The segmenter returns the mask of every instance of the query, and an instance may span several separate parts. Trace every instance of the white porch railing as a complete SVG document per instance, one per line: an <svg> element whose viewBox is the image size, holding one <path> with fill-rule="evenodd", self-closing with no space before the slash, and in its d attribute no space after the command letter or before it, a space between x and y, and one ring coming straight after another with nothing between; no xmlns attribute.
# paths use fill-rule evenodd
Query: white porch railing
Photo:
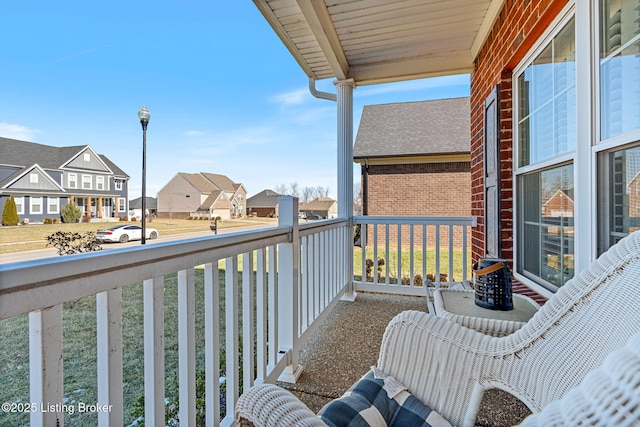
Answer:
<svg viewBox="0 0 640 427"><path fill-rule="evenodd" d="M347 237L351 240L352 230L348 220L337 220L297 227L297 199L285 197L280 200L281 215L278 227L233 234L35 261L0 265L0 320L29 313L29 381L30 425L35 426L63 426L66 413L80 408L70 409L63 399L63 303L96 295L97 353L97 402L85 402L109 409L96 415L99 426L123 425L123 289L142 282L144 303L144 368L145 426L164 425L165 405L164 322L164 289L167 275L177 275L178 291L178 343L179 419L182 425L196 425L195 268L204 264L205 359L207 426L231 425L234 405L242 389L263 381L294 380L299 373L297 354L304 339L312 333L341 294L349 277L340 258L346 254L332 249L346 246ZM220 371L225 375L227 416L220 420ZM225 337L225 365L220 360L220 338ZM224 286L224 305L220 305L219 289ZM225 269L223 282L219 276L219 264Z"/></svg>
<svg viewBox="0 0 640 427"><path fill-rule="evenodd" d="M354 222L360 229L360 250L354 254L360 263L360 280L355 282L357 290L412 295L427 295L423 284L429 280L437 285L442 282L467 281L471 272L470 229L476 225L476 217L417 217L357 216Z"/></svg>
<svg viewBox="0 0 640 427"><path fill-rule="evenodd" d="M297 198L283 197L280 201L280 217L278 227L254 231L34 261L0 265L0 321L29 313L29 402L34 410L29 412L31 426L64 426L65 413L70 414L64 403L63 352L63 304L96 295L97 402L86 402L109 410L96 414L99 426L123 425L125 404L123 397L123 289L142 284L144 312L143 316L145 425L164 425L165 407L165 321L165 293L168 276L177 278L179 418L182 425L196 425L196 373L195 304L196 286L203 286L206 422L208 426L231 425L233 408L242 389L261 382L294 381L300 373L298 350L345 293L353 295L352 281L354 272L352 255L353 221L345 219L326 220L299 225L297 219ZM455 248L454 227L461 227L465 236L468 227L475 224L473 219L373 217L357 217L354 224L361 224L373 259L385 259L385 274L374 273L371 280L358 282L358 288L389 292L424 294L415 283L414 271L421 271L425 275L429 265L410 261L411 278L406 286L398 285L406 266L397 261L396 284L389 268L394 246L401 261L407 252L413 260L417 253L415 242L430 243L426 233L431 226L449 230L449 272ZM225 377L226 418L221 417L220 371ZM435 249L435 275L444 270L440 266L445 252ZM360 254L363 260L369 252L365 243ZM219 297L223 286L224 304ZM221 363L221 350L227 362ZM368 277L363 266L362 277ZM397 236L389 231L396 228ZM368 225L371 237L366 236Z"/></svg>

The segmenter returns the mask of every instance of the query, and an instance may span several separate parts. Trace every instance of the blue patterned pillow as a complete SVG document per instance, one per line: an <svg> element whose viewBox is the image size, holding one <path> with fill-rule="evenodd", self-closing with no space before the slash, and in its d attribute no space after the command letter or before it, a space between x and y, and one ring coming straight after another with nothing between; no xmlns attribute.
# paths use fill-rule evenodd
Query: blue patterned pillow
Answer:
<svg viewBox="0 0 640 427"><path fill-rule="evenodd" d="M318 415L329 427L403 427L407 426L428 427L438 427L451 426L438 413L426 406L402 387L400 390L388 392L383 378L376 378L373 371L370 371L350 388L341 398L334 400L323 407Z"/></svg>

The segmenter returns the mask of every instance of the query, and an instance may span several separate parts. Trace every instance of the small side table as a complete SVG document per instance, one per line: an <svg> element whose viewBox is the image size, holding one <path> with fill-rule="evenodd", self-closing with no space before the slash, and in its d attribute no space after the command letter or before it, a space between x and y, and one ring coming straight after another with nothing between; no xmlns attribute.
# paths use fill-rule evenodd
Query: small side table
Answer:
<svg viewBox="0 0 640 427"><path fill-rule="evenodd" d="M519 294L513 294L514 309L509 311L493 310L480 307L475 304L475 292L471 290L460 290L439 288L434 293L434 305L435 315L454 321L466 327L476 330L485 334L498 337L508 335L520 329L539 309L540 305L530 298Z"/></svg>

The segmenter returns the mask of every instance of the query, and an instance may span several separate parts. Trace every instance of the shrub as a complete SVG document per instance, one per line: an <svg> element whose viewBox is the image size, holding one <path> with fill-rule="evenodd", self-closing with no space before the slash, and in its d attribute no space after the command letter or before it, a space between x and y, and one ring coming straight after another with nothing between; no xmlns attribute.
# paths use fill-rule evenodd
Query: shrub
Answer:
<svg viewBox="0 0 640 427"><path fill-rule="evenodd" d="M60 223L60 219L58 218L54 218L53 220L53 224L57 224Z"/></svg>
<svg viewBox="0 0 640 427"><path fill-rule="evenodd" d="M49 218L45 218L43 221L44 224L51 224L53 223L53 219Z"/></svg>
<svg viewBox="0 0 640 427"><path fill-rule="evenodd" d="M61 212L62 221L65 223L77 223L81 216L82 212L80 208L76 206L74 202L70 202L64 206Z"/></svg>
<svg viewBox="0 0 640 427"><path fill-rule="evenodd" d="M125 216L120 216L119 219L119 221L127 221L127 217Z"/></svg>
<svg viewBox="0 0 640 427"><path fill-rule="evenodd" d="M13 226L17 225L19 221L19 217L17 211L17 207L13 196L10 196L8 200L5 202L2 214L2 225L9 226Z"/></svg>
<svg viewBox="0 0 640 427"><path fill-rule="evenodd" d="M47 246L53 246L58 249L58 255L67 255L97 251L102 249L100 245L96 239L95 232L87 232L83 234L72 232L59 231L47 236Z"/></svg>

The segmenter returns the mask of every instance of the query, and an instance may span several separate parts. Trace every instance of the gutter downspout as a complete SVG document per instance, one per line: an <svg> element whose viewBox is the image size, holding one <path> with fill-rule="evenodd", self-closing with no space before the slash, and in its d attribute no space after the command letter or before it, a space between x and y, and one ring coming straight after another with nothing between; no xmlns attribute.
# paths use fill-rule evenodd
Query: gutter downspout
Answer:
<svg viewBox="0 0 640 427"><path fill-rule="evenodd" d="M316 79L312 77L309 77L309 90L312 95L317 98L336 102L337 100L337 95L332 93L324 92L317 90L316 86L315 85Z"/></svg>

